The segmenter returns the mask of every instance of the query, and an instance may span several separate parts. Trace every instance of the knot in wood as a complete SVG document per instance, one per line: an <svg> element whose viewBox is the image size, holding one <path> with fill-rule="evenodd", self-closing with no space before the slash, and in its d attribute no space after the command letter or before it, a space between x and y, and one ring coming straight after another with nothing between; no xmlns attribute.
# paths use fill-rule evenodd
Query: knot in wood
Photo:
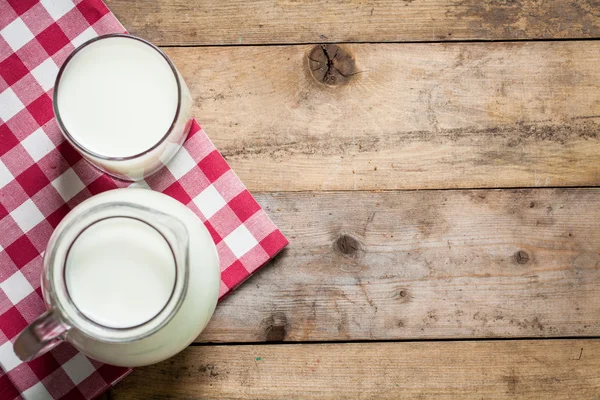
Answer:
<svg viewBox="0 0 600 400"><path fill-rule="evenodd" d="M347 256L352 257L356 256L360 248L360 244L356 239L348 235L344 234L337 238L334 244L334 248L339 252Z"/></svg>
<svg viewBox="0 0 600 400"><path fill-rule="evenodd" d="M286 335L287 318L285 314L281 312L277 312L267 319L266 323L265 338L267 342L279 342L283 341Z"/></svg>
<svg viewBox="0 0 600 400"><path fill-rule="evenodd" d="M322 44L314 47L309 54L309 66L312 76L318 81L330 86L335 86L347 83L353 75L357 73L354 58L348 52L338 45L332 44Z"/></svg>
<svg viewBox="0 0 600 400"><path fill-rule="evenodd" d="M526 264L529 260L530 257L529 257L528 253L522 250L519 251L514 254L514 258L517 264L522 264L520 265Z"/></svg>

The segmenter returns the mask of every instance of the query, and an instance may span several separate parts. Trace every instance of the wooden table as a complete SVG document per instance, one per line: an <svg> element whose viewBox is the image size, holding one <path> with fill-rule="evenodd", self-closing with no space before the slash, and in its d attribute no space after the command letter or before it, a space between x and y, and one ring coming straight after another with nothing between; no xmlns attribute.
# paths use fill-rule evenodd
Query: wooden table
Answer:
<svg viewBox="0 0 600 400"><path fill-rule="evenodd" d="M107 3L130 32L160 44L177 65L195 97L195 115L243 181L292 243L281 255L220 304L210 325L191 347L169 361L137 370L110 392L110 399L437 398L600 399L600 41L600 2L596 0L310 0L136 0L111 0Z"/></svg>

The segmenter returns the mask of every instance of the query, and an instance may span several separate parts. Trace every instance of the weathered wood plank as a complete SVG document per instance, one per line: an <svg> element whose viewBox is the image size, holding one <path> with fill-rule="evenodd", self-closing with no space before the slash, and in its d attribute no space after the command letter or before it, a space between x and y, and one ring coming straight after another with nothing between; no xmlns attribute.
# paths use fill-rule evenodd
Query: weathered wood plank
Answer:
<svg viewBox="0 0 600 400"><path fill-rule="evenodd" d="M461 399L597 399L600 391L600 340L543 340L531 341L380 343L310 345L224 346L190 347L173 359L154 366L138 369L113 389L114 400L139 399L205 399L209 398L246 399L402 399L410 398Z"/></svg>
<svg viewBox="0 0 600 400"><path fill-rule="evenodd" d="M310 46L199 48L173 48L167 50L185 77L195 97L195 115L246 185L255 191L452 188L555 186L600 186L600 42L536 42L530 43L351 45L343 47L356 59L355 71L347 85L333 87L317 82L308 71Z"/></svg>
<svg viewBox="0 0 600 400"><path fill-rule="evenodd" d="M292 193L257 194L257 199L292 243L276 260L239 288L218 306L215 316L198 340L204 342L320 341L447 338L600 336L600 295L600 189L534 189L512 190Z"/></svg>
<svg viewBox="0 0 600 400"><path fill-rule="evenodd" d="M284 0L227 1L213 0L156 0L151 2L143 0L107 0L108 5L122 22L131 32L163 45L297 43L348 42L389 42L412 41L468 40L472 39L499 40L554 38L581 38L600 37L600 7L597 0L575 0L553 1L521 0L502 1L480 0L362 0L340 1L316 0L306 1Z"/></svg>

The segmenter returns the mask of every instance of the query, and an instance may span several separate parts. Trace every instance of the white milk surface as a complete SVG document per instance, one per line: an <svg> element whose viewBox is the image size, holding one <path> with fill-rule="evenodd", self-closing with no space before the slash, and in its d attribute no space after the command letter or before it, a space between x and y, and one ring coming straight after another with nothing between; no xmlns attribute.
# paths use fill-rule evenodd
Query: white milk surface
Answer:
<svg viewBox="0 0 600 400"><path fill-rule="evenodd" d="M68 63L63 73L58 87L57 106L62 122L69 133L80 145L97 154L108 157L125 157L140 154L155 145L166 134L174 120L178 102L177 80L167 61L153 47L134 39L123 37L113 37L91 43L78 52Z"/></svg>
<svg viewBox="0 0 600 400"><path fill-rule="evenodd" d="M84 315L98 324L113 328L125 328L139 325L151 319L159 313L168 302L174 287L176 270L174 259L168 243L159 232L145 223L135 219L123 217L115 217L98 222L86 229L75 241L68 254L65 271L67 288L73 302Z"/></svg>

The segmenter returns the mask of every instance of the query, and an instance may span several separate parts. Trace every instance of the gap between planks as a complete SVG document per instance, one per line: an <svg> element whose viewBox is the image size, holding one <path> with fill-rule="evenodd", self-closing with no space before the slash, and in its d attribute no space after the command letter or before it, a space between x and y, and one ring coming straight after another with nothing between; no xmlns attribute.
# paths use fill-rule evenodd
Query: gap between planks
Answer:
<svg viewBox="0 0 600 400"><path fill-rule="evenodd" d="M457 342L476 342L487 341L491 342L498 341L538 341L557 340L561 341L576 340L599 340L600 336L562 336L558 337L503 337L481 338L449 338L429 339L425 338L421 339L392 339L388 340L376 339L352 340L307 341L292 341L248 342L193 342L188 346L193 347L236 346L257 346L280 345L307 345L318 344L322 345L329 344L353 344L376 343L434 343Z"/></svg>
<svg viewBox="0 0 600 400"><path fill-rule="evenodd" d="M452 188L426 188L420 189L416 188L396 189L364 189L330 190L283 190L269 190L251 191L255 195L267 194L288 193L308 194L313 193L383 193L406 192L410 192L461 191L500 191L504 190L508 191L524 189L537 190L574 189L595 189L600 188L600 185L596 185L592 186L526 186L504 187L482 187L464 188L460 187Z"/></svg>
<svg viewBox="0 0 600 400"><path fill-rule="evenodd" d="M316 42L274 43L238 44L234 43L230 44L161 44L157 47L164 48L206 48L215 47L219 48L236 47L270 47L293 46L318 45L327 44L345 44L349 45L356 44L370 44L374 45L379 44L450 44L481 43L518 43L551 42L588 42L599 41L600 38L545 38L543 39L470 39L460 40L438 41L394 41L390 42L382 41L362 41Z"/></svg>

